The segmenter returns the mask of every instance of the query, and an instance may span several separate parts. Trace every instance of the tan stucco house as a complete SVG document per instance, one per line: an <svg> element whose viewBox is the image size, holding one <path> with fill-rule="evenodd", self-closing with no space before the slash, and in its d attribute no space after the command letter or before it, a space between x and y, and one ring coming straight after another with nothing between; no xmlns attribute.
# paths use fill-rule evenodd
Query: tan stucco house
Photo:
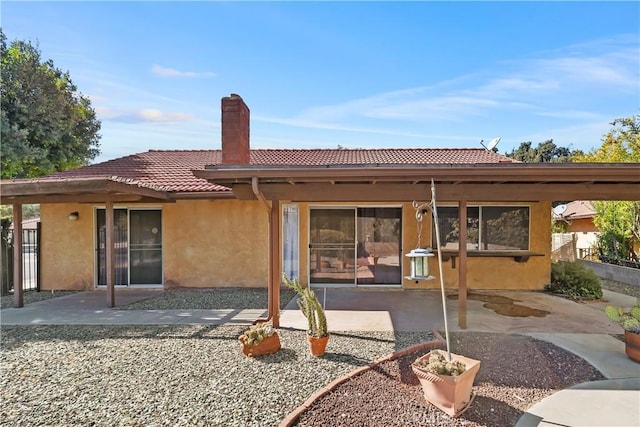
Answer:
<svg viewBox="0 0 640 427"><path fill-rule="evenodd" d="M379 287L408 289L438 287L437 281L413 281L406 278L409 262L405 255L418 245L418 227L412 202L431 199L430 184L433 179L437 194L446 284L451 289L502 289L541 290L550 278L551 201L584 198L591 200L632 200L640 198L640 165L546 164L524 164L485 149L250 149L248 107L238 95L222 98L222 149L149 151L36 179L1 181L2 204L40 203L42 228L41 249L41 282L42 290L107 288L110 306L116 286L193 287L270 287L270 314L276 314L281 272L298 277L303 284L320 287ZM428 217L423 224L420 245L433 248L433 225ZM20 223L20 209L15 209L14 223Z"/></svg>

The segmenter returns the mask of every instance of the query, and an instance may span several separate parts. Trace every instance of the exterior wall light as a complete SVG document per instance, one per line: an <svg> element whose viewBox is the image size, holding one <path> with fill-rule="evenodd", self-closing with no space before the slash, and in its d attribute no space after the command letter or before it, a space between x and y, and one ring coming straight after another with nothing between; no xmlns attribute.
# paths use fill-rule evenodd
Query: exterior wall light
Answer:
<svg viewBox="0 0 640 427"><path fill-rule="evenodd" d="M415 248L409 252L406 256L410 258L410 275L407 279L418 281L419 280L430 280L435 278L435 276L430 275L428 258L435 256L430 250L421 248Z"/></svg>
<svg viewBox="0 0 640 427"><path fill-rule="evenodd" d="M71 212L68 216L68 218L70 221L74 221L78 220L79 216L79 212L77 211L73 211L75 212Z"/></svg>

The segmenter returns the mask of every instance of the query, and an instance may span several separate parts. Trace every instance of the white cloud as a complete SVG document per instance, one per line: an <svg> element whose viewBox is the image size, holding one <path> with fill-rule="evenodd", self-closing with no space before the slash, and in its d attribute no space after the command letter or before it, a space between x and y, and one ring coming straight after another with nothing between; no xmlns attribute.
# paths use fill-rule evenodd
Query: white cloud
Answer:
<svg viewBox="0 0 640 427"><path fill-rule="evenodd" d="M153 65L151 69L152 73L163 77L178 78L187 78L210 77L215 77L216 74L212 72L205 72L183 71L158 65Z"/></svg>
<svg viewBox="0 0 640 427"><path fill-rule="evenodd" d="M624 36L603 40L596 40L550 52L539 53L526 59L520 59L492 65L493 67L449 80L411 88L405 88L329 105L311 107L287 119L294 126L319 128L360 127L358 120L384 126L383 120L411 122L423 125L427 123L469 123L470 119L489 118L497 115L514 117L519 114L524 120L532 115L580 120L588 120L607 113L600 110L600 105L621 93L638 92L638 70L640 54L637 41Z"/></svg>
<svg viewBox="0 0 640 427"><path fill-rule="evenodd" d="M158 123L173 122L177 122L190 121L193 117L190 115L185 113L175 112L163 112L159 110L155 109L144 109L138 112L139 117L148 122Z"/></svg>
<svg viewBox="0 0 640 427"><path fill-rule="evenodd" d="M142 109L133 111L121 110L116 110L105 107L96 108L99 118L116 122L126 123L167 124L172 124L192 121L195 118L190 114L179 112L166 112L156 109Z"/></svg>

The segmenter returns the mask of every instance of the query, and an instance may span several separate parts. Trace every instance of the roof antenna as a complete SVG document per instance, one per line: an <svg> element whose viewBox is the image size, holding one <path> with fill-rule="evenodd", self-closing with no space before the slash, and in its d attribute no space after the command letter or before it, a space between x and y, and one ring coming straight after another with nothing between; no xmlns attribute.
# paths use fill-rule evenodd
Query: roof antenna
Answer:
<svg viewBox="0 0 640 427"><path fill-rule="evenodd" d="M485 149L487 152L491 151L497 146L501 139L502 138L499 137L495 138L490 141L486 147L484 144L484 140L481 140L480 143Z"/></svg>

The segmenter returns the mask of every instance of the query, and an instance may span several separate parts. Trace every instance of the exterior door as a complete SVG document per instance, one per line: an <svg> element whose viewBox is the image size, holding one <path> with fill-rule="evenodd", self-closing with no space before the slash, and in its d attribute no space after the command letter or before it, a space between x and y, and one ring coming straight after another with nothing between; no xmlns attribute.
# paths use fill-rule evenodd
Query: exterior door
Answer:
<svg viewBox="0 0 640 427"><path fill-rule="evenodd" d="M138 210L114 209L114 238L115 254L114 258L115 274L115 285L125 286L132 285L162 285L162 233L161 210ZM97 219L97 265L98 285L106 285L106 217L104 209L98 209L96 213Z"/></svg>
<svg viewBox="0 0 640 427"><path fill-rule="evenodd" d="M157 210L130 210L130 235L129 240L130 280L131 284L146 284L153 285L162 284L162 236L161 211Z"/></svg>
<svg viewBox="0 0 640 427"><path fill-rule="evenodd" d="M310 273L310 284L323 285L355 286L355 256L356 248L355 233L356 223L355 218L356 212L354 208L311 208L310 213L309 259Z"/></svg>
<svg viewBox="0 0 640 427"><path fill-rule="evenodd" d="M376 207L358 209L358 257L357 284L362 286L379 285L400 285L402 280L401 267L401 258L402 208Z"/></svg>

